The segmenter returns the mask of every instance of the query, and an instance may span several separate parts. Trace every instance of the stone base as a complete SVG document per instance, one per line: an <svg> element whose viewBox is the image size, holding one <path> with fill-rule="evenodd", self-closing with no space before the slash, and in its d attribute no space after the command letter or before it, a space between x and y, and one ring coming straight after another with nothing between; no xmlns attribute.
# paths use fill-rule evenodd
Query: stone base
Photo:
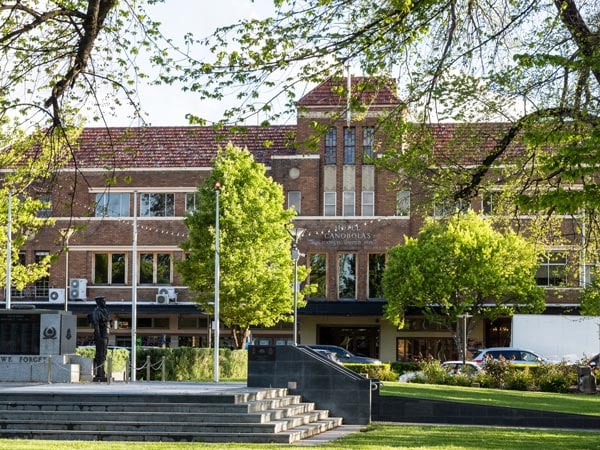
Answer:
<svg viewBox="0 0 600 450"><path fill-rule="evenodd" d="M39 382L72 383L80 381L80 365L71 363L68 355L53 355L50 362L50 356L32 355L0 355L0 381L5 382Z"/></svg>

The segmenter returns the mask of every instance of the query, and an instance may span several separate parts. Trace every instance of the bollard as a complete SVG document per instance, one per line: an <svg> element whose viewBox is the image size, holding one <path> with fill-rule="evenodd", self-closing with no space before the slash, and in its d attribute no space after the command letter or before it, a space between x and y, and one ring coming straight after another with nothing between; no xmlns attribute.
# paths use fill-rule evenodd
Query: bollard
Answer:
<svg viewBox="0 0 600 450"><path fill-rule="evenodd" d="M161 362L162 368L161 381L164 382L165 382L165 375L166 371L165 366L165 356L162 356L162 364Z"/></svg>
<svg viewBox="0 0 600 450"><path fill-rule="evenodd" d="M53 356L49 355L47 360L48 362L48 384L51 384L52 382L52 357Z"/></svg>
<svg viewBox="0 0 600 450"><path fill-rule="evenodd" d="M147 356L146 365L146 381L150 381L150 377L151 363L150 355Z"/></svg>
<svg viewBox="0 0 600 450"><path fill-rule="evenodd" d="M109 356L107 360L107 383L109 384L111 383L112 375L112 356Z"/></svg>
<svg viewBox="0 0 600 450"><path fill-rule="evenodd" d="M130 366L130 362L129 357L126 357L125 364L124 382L127 383L129 382L129 375L128 377Z"/></svg>

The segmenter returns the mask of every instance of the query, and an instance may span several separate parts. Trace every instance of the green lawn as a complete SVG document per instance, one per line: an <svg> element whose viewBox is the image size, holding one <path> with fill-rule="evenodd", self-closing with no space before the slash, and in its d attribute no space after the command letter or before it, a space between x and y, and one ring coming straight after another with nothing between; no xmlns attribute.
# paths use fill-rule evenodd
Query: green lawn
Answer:
<svg viewBox="0 0 600 450"><path fill-rule="evenodd" d="M580 394L560 394L492 389L411 383L403 383L385 382L381 389L381 395L396 395L463 402L475 403L550 411L600 416L600 395Z"/></svg>

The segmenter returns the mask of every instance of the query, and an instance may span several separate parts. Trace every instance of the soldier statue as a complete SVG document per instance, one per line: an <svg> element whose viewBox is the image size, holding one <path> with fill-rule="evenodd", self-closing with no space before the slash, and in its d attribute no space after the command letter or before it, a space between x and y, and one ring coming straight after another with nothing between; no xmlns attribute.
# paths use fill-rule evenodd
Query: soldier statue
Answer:
<svg viewBox="0 0 600 450"><path fill-rule="evenodd" d="M96 307L92 313L88 315L88 319L94 329L94 336L96 349L94 361L94 382L107 382L105 367L107 353L109 329L109 314L106 305L104 296L95 296Z"/></svg>

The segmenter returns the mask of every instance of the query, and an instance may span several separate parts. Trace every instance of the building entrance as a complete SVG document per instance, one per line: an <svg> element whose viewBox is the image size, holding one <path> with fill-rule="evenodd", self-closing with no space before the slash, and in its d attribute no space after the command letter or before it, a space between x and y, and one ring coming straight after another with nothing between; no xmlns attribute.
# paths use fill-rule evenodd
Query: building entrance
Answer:
<svg viewBox="0 0 600 450"><path fill-rule="evenodd" d="M379 327L342 327L318 326L318 344L327 345L336 345L342 347L359 356L365 356L373 358L379 358L379 340L380 332Z"/></svg>

